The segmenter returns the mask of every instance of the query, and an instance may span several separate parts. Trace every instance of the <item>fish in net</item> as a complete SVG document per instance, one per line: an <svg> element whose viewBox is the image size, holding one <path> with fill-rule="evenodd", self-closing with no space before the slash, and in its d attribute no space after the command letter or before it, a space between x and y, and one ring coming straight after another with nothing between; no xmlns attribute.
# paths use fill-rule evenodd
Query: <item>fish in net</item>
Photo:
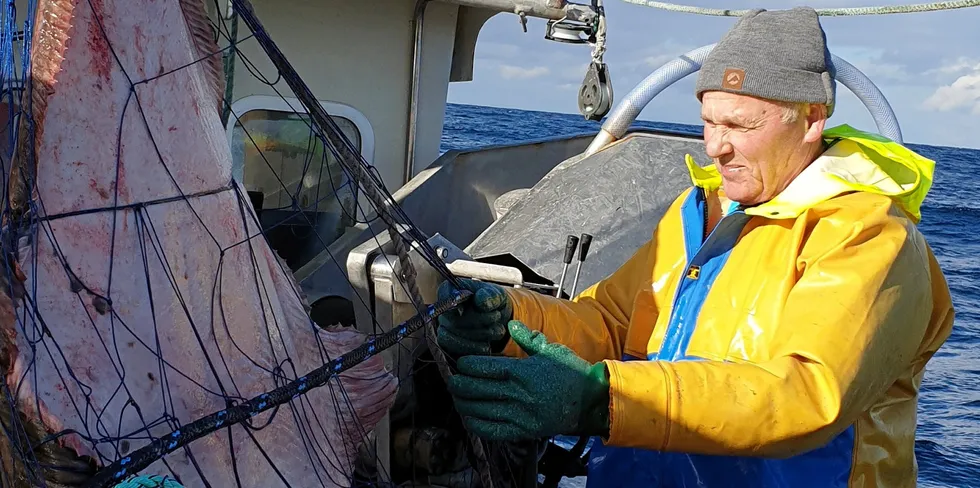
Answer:
<svg viewBox="0 0 980 488"><path fill-rule="evenodd" d="M149 474L191 486L349 486L391 479L390 473L375 472L363 481L354 476L358 462L382 471L370 458L371 432L393 406L402 376L387 370L379 354L413 333L424 335L437 376L445 380L452 366L434 343L434 318L469 298L463 291L447 303L423 303L408 255L410 242L447 281L459 283L385 189L379 177L316 100L263 27L247 0L233 0L234 11L250 32L242 37L222 18L210 19L203 0L26 0L26 11L4 0L0 38L0 101L4 100L0 153L4 166L2 223L3 267L0 276L0 397L0 486L115 486ZM310 308L287 263L270 246L252 200L234 173L223 117L239 118L229 107L222 57L237 56L246 67L254 65L235 45L253 37L277 69L276 82L265 79L280 97L294 96L307 129L307 158L299 182L276 179L281 202L300 219L309 219L303 209L342 199L355 204L345 214L352 221L382 220L390 233L403 273L399 280L419 314L403 324L376 324L375 334L310 319ZM458 478L475 486L517 486L511 465L527 453L526 446L488 444L464 433L459 447L476 474ZM331 157L344 178L298 199L308 172L329 170ZM269 144L240 124L247 143L260 154Z"/></svg>

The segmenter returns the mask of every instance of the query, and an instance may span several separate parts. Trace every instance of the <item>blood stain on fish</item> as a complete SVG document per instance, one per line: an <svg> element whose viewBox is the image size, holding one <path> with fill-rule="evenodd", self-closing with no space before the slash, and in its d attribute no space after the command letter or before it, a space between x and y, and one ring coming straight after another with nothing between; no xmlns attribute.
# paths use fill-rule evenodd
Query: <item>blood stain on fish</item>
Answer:
<svg viewBox="0 0 980 488"><path fill-rule="evenodd" d="M107 38L106 39L100 26L104 19L103 14L104 11L103 0L90 0L89 4L91 7L94 22L89 25L88 47L92 52L92 67L94 72L107 83L111 81L110 49Z"/></svg>
<svg viewBox="0 0 980 488"><path fill-rule="evenodd" d="M96 191L103 200L108 200L110 196L107 190L99 186L98 182L94 178L90 180L89 185L92 190Z"/></svg>

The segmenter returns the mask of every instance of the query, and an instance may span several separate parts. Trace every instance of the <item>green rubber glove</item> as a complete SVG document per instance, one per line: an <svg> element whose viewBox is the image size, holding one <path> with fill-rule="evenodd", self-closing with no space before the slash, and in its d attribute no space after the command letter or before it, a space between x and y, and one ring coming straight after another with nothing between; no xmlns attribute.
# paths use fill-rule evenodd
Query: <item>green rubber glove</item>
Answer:
<svg viewBox="0 0 980 488"><path fill-rule="evenodd" d="M457 357L467 355L488 355L500 353L504 349L510 338L507 331L507 322L513 318L513 310L508 297L501 286L474 280L461 279L463 287L475 295L456 311L450 311L439 316L437 338L440 347L450 354ZM438 289L438 297L440 301L449 299L454 289L449 282L445 280Z"/></svg>
<svg viewBox="0 0 980 488"><path fill-rule="evenodd" d="M609 383L604 363L590 364L561 344L549 343L544 335L537 331L531 331L521 322L515 320L508 323L510 336L530 357L522 359L504 357L470 356L460 358L457 363L459 373L450 378L448 388L453 397L456 408L468 429L475 434L488 440L509 441L550 437L558 435L607 436L609 428Z"/></svg>

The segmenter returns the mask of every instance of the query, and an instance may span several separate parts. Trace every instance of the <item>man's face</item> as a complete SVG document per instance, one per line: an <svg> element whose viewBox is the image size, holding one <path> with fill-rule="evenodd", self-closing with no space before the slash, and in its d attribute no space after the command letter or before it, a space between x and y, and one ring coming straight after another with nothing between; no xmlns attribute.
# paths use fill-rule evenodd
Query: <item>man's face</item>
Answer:
<svg viewBox="0 0 980 488"><path fill-rule="evenodd" d="M710 91L703 94L701 116L704 122L704 138L707 155L713 159L723 179L723 186L726 197L743 205L754 205L766 202L779 193L817 156L826 113L823 106L811 105L810 115L802 114L793 122L783 121L784 105L754 97L718 91Z"/></svg>

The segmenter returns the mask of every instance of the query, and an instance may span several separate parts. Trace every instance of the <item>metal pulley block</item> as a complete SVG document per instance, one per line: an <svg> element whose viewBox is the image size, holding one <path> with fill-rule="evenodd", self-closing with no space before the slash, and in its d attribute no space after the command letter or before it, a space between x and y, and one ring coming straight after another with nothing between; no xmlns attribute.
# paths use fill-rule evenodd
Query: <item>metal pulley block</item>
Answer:
<svg viewBox="0 0 980 488"><path fill-rule="evenodd" d="M613 101L613 88L609 77L607 65L603 63L591 62L580 89L578 100L580 112L588 120L599 121L610 111Z"/></svg>
<svg viewBox="0 0 980 488"><path fill-rule="evenodd" d="M559 42L575 44L585 44L593 41L594 37L594 30L592 25L566 19L561 21L549 20L546 25L545 39Z"/></svg>

